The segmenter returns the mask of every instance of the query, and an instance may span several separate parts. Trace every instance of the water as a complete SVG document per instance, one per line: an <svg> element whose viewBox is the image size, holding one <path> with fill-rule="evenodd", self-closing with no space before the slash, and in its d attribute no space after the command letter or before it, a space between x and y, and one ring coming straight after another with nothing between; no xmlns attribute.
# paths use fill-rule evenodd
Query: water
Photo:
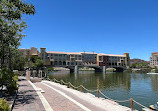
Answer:
<svg viewBox="0 0 158 111"><path fill-rule="evenodd" d="M66 82L71 82L74 86L78 86L82 84L84 86L88 89L92 90L96 90L98 88L106 95L111 98L113 99L120 100L126 100L130 98L132 98L147 107L152 104L155 104L158 100L158 75L151 75L140 73L105 73L107 74L100 73L96 73L92 71L80 71L79 74L71 74L68 72L62 72L58 71L60 72L55 72L51 73L52 77L52 78L56 78L58 80L63 80ZM130 107L130 102L126 102L124 103L119 103L121 104ZM137 109L141 110L141 107L135 104L134 103L134 108ZM96 93L92 93L95 94L96 96Z"/></svg>

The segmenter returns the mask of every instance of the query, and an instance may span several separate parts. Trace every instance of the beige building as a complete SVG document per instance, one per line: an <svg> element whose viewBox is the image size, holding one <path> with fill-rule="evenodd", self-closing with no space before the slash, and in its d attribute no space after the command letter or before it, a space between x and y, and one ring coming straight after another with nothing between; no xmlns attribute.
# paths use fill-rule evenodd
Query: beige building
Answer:
<svg viewBox="0 0 158 111"><path fill-rule="evenodd" d="M38 48L32 47L29 49L24 49L20 48L19 50L22 54L24 57L33 56L38 56L39 55L39 51L36 49Z"/></svg>
<svg viewBox="0 0 158 111"><path fill-rule="evenodd" d="M106 54L97 54L97 65L101 66L105 66L110 68L115 67L129 68L130 64L130 60L129 53L124 53L124 55L120 55Z"/></svg>
<svg viewBox="0 0 158 111"><path fill-rule="evenodd" d="M158 67L158 52L153 52L150 58L150 66L152 67L156 67L154 66Z"/></svg>
<svg viewBox="0 0 158 111"><path fill-rule="evenodd" d="M80 53L62 52L48 51L46 53L46 48L41 48L41 51L40 55L43 61L44 61L44 65L60 66L74 66L76 65L81 66L82 64L82 54Z"/></svg>
<svg viewBox="0 0 158 111"><path fill-rule="evenodd" d="M37 49L37 48L32 47L29 49L18 49L21 50L23 52L23 56L25 57L30 56L40 56L44 63L44 65L49 66L65 67L70 66L91 66L95 65L96 66L100 66L113 67L117 67L128 68L130 65L130 60L129 53L124 53L124 55L120 55L104 54L99 54L92 52L80 52L76 53L72 52L60 52L50 51L46 51L46 48L40 48L40 54Z"/></svg>

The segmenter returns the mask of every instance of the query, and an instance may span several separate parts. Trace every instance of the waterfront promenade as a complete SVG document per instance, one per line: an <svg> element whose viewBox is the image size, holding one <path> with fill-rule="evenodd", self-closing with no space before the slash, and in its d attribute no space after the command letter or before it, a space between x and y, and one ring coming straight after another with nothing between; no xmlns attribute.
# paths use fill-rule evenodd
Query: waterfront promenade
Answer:
<svg viewBox="0 0 158 111"><path fill-rule="evenodd" d="M15 102L15 107L14 105L13 111L58 111L130 111L131 109L127 107L122 106L115 102L107 100L108 99L98 98L91 94L87 93L83 93L79 91L69 88L66 87L66 86L51 82L52 81L45 81L33 83L24 79L21 79L21 81L19 81L19 93Z"/></svg>

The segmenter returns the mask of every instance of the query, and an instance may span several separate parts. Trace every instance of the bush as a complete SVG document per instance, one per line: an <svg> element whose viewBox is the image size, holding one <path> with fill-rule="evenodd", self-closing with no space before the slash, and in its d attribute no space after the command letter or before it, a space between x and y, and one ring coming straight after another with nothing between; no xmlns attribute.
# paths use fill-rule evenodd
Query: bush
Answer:
<svg viewBox="0 0 158 111"><path fill-rule="evenodd" d="M11 95L13 95L16 89L17 90L18 89L17 84L17 82L13 81L7 86L8 93Z"/></svg>
<svg viewBox="0 0 158 111"><path fill-rule="evenodd" d="M51 67L46 70L49 72L54 71L54 67Z"/></svg>
<svg viewBox="0 0 158 111"><path fill-rule="evenodd" d="M0 111L9 111L10 109L9 104L7 104L6 100L2 98L0 98Z"/></svg>
<svg viewBox="0 0 158 111"><path fill-rule="evenodd" d="M18 80L18 76L16 74L13 78L13 79L16 83Z"/></svg>

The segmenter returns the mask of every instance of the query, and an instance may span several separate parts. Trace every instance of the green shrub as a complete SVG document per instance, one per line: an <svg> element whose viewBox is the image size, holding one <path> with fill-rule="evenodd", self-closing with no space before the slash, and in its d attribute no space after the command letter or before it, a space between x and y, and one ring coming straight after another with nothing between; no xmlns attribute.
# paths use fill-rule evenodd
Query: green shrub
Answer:
<svg viewBox="0 0 158 111"><path fill-rule="evenodd" d="M13 95L16 89L17 90L18 89L17 84L17 82L13 81L7 86L8 93L11 95Z"/></svg>
<svg viewBox="0 0 158 111"><path fill-rule="evenodd" d="M13 79L16 83L18 80L18 76L16 74L13 78Z"/></svg>
<svg viewBox="0 0 158 111"><path fill-rule="evenodd" d="M51 67L46 70L49 72L54 71L54 67Z"/></svg>
<svg viewBox="0 0 158 111"><path fill-rule="evenodd" d="M0 98L0 111L9 111L10 109L9 104L7 104L6 100L2 98Z"/></svg>

